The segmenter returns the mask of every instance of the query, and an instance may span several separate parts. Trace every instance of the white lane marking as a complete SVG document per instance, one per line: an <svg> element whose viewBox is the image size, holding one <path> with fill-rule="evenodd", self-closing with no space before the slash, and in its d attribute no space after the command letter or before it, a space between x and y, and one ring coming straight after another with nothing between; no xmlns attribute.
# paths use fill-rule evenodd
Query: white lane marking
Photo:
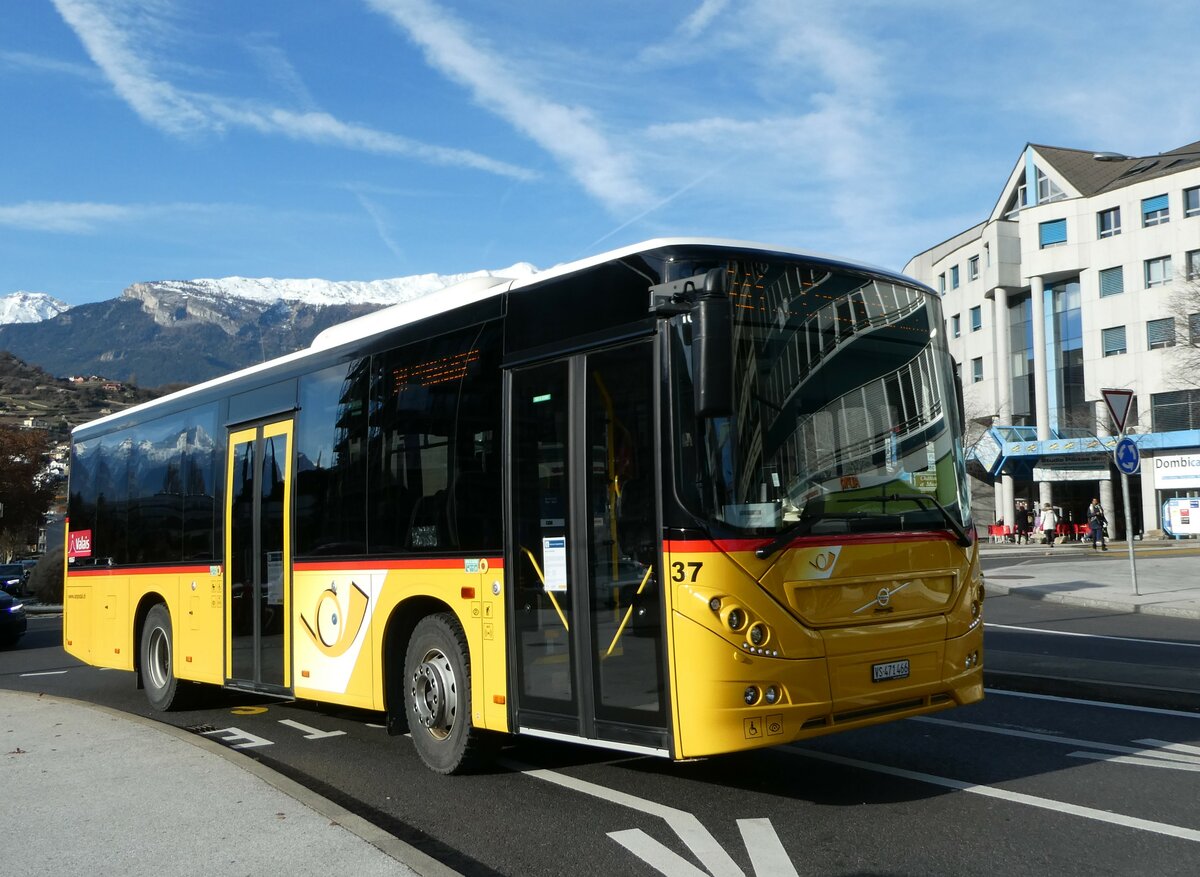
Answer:
<svg viewBox="0 0 1200 877"><path fill-rule="evenodd" d="M234 727L227 728L204 732L204 736L213 736L222 742L228 745L237 740L244 741L233 745L229 748L238 749L253 748L263 746L273 745L273 741L268 740Z"/></svg>
<svg viewBox="0 0 1200 877"><path fill-rule="evenodd" d="M985 693L990 696L1004 696L1066 703L1126 711L1183 718L1200 719L1200 713L1158 708L1146 707L1051 695L1029 693L986 688Z"/></svg>
<svg viewBox="0 0 1200 877"><path fill-rule="evenodd" d="M798 873L782 844L769 819L739 819L737 823L745 845L749 853L752 865L758 877L798 877Z"/></svg>
<svg viewBox="0 0 1200 877"><path fill-rule="evenodd" d="M311 740L340 736L347 732L341 730L329 731L322 731L289 719L284 720L279 720L279 723L298 730L305 735L304 739Z"/></svg>
<svg viewBox="0 0 1200 877"><path fill-rule="evenodd" d="M958 721L927 716L920 716L909 719L912 721L1027 739L1073 747L1082 747L1094 750L1101 750L1123 755L1146 755L1146 749L1082 739L1020 729ZM1162 753L1159 757L1168 760L1176 760L1188 762L1195 760L1191 755Z"/></svg>
<svg viewBox="0 0 1200 877"><path fill-rule="evenodd" d="M632 854L649 864L666 877L707 877L706 873L700 870L668 848L639 829L609 832L609 837L624 847Z"/></svg>
<svg viewBox="0 0 1200 877"><path fill-rule="evenodd" d="M1159 834L1200 843L1200 831L1179 826L1122 815L1107 811L966 782L904 769L871 763L837 755L788 747L798 755L846 766L1005 801L1127 828Z"/></svg>
<svg viewBox="0 0 1200 877"><path fill-rule="evenodd" d="M1138 766L1164 768L1182 771L1200 772L1200 763L1182 763L1153 756L1149 757L1126 756L1095 752L1076 751L1069 753L1071 757Z"/></svg>
<svg viewBox="0 0 1200 877"><path fill-rule="evenodd" d="M1142 739L1133 741L1142 745L1191 755L1200 756L1200 747L1185 744L1175 743L1154 739Z"/></svg>
<svg viewBox="0 0 1200 877"><path fill-rule="evenodd" d="M32 672L19 674L19 678L37 677L55 675L63 675L67 673L67 670L61 670L55 671Z"/></svg>
<svg viewBox="0 0 1200 877"><path fill-rule="evenodd" d="M1051 635L1144 644L1181 647L1186 648L1200 648L1200 643L1181 642L1083 633L990 623L985 622L984 627L1004 630Z"/></svg>

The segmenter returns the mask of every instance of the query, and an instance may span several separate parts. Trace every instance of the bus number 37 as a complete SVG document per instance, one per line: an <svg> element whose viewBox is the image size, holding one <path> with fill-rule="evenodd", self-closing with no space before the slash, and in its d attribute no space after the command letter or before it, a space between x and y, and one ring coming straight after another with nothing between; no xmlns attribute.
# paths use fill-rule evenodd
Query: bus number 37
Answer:
<svg viewBox="0 0 1200 877"><path fill-rule="evenodd" d="M703 562L687 562L687 563L676 561L671 564L672 570L672 581L679 582L689 581L693 583L697 581L700 570L703 566Z"/></svg>

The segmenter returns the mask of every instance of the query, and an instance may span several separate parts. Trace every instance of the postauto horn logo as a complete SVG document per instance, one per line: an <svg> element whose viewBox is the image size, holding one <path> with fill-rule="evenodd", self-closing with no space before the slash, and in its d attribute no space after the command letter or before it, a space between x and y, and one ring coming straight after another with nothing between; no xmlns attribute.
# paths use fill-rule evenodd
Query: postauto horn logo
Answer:
<svg viewBox="0 0 1200 877"><path fill-rule="evenodd" d="M357 584L351 581L347 609L344 614L338 597L336 581L318 595L314 613L315 625L302 612L301 620L314 644L325 656L336 658L345 654L357 637L366 615L369 597Z"/></svg>

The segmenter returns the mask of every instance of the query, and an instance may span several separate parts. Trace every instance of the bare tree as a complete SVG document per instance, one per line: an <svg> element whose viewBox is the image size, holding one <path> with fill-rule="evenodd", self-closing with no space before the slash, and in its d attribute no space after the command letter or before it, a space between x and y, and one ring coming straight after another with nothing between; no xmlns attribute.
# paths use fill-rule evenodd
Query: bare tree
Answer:
<svg viewBox="0 0 1200 877"><path fill-rule="evenodd" d="M1182 389L1192 389L1200 387L1200 278L1193 274L1190 279L1174 284L1168 300L1171 311L1175 318L1175 338L1174 355L1177 368L1175 382Z"/></svg>

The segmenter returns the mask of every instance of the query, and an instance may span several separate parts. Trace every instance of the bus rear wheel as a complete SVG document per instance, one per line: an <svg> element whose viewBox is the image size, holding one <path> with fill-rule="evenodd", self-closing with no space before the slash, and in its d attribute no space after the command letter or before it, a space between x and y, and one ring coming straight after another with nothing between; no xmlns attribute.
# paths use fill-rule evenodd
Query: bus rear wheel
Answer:
<svg viewBox="0 0 1200 877"><path fill-rule="evenodd" d="M441 774L461 773L477 768L486 758L485 733L474 728L472 724L468 650L464 633L453 615L444 613L424 617L417 625L408 643L405 662L405 706L412 740L421 760L432 770Z"/></svg>
<svg viewBox="0 0 1200 877"><path fill-rule="evenodd" d="M140 648L140 669L143 687L150 705L156 710L165 711L182 708L187 686L175 676L173 670L173 639L170 613L161 602L150 609L142 629Z"/></svg>

